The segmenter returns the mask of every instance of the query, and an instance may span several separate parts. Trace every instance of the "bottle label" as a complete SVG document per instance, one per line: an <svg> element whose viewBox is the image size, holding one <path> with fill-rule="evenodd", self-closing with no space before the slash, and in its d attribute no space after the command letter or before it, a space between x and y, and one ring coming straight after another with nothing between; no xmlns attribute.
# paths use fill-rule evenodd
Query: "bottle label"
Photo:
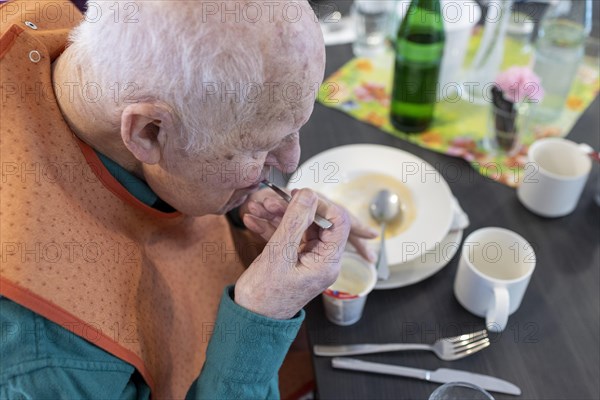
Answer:
<svg viewBox="0 0 600 400"><path fill-rule="evenodd" d="M398 42L397 55L397 59L402 59L403 62L411 62L431 64L435 64L439 63L443 55L444 42L440 42L427 44L420 43L416 43L404 39Z"/></svg>

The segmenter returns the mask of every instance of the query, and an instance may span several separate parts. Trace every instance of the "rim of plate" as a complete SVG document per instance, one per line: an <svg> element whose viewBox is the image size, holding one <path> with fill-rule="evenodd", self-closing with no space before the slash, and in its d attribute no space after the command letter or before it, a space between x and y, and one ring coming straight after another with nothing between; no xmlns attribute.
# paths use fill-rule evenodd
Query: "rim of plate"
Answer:
<svg viewBox="0 0 600 400"><path fill-rule="evenodd" d="M438 262L426 263L421 263L419 259L415 259L406 263L390 266L390 279L383 281L377 281L374 290L385 290L403 287L415 284L424 280L432 276L447 266L455 257L461 247L464 230L451 231L441 243L442 247L453 243L457 244L451 248L450 254L445 257Z"/></svg>
<svg viewBox="0 0 600 400"><path fill-rule="evenodd" d="M287 187L291 189L307 187L325 194L337 184L343 182L344 176L360 173L383 173L395 178L407 186L411 192L418 214L409 229L385 241L390 265L405 263L419 257L423 252L433 248L445 238L449 231L453 215L451 191L446 181L435 168L424 160L412 154L394 147L372 144L351 144L330 149L315 155L304 162L290 178Z"/></svg>

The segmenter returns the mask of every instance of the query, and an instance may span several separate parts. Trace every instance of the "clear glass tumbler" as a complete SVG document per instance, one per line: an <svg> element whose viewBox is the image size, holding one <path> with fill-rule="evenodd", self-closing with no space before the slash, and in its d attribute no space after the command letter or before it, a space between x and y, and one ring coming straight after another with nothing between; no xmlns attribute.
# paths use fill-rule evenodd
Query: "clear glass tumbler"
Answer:
<svg viewBox="0 0 600 400"><path fill-rule="evenodd" d="M463 382L450 382L439 387L430 395L429 400L494 400L494 397L484 389L476 385Z"/></svg>
<svg viewBox="0 0 600 400"><path fill-rule="evenodd" d="M540 120L553 121L561 115L575 77L584 55L586 38L589 34L591 29L591 16L592 0L562 0L553 3L541 22L538 40L536 45L534 69L536 74L540 77L545 93L544 99L536 113Z"/></svg>
<svg viewBox="0 0 600 400"><path fill-rule="evenodd" d="M390 29L390 25L393 21L393 15L395 8L395 1L391 0L355 0L352 9L352 14L354 19L356 32L356 38L353 44L353 51L355 56L360 57L371 57L381 53L387 48L387 39Z"/></svg>

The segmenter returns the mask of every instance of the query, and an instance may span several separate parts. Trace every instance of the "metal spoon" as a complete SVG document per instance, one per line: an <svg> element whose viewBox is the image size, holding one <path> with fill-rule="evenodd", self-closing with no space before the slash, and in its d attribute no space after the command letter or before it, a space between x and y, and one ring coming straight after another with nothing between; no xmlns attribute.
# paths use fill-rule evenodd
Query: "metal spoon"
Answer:
<svg viewBox="0 0 600 400"><path fill-rule="evenodd" d="M381 242L378 260L376 264L378 279L383 280L387 280L390 274L388 266L385 244L385 232L386 224L391 221L399 215L401 210L399 198L396 194L386 189L385 189L378 192L370 204L370 214L375 220L381 224Z"/></svg>
<svg viewBox="0 0 600 400"><path fill-rule="evenodd" d="M270 181L265 179L261 182L270 188L276 193L284 200L288 203L292 201L292 196L286 192ZM333 226L332 222L317 214L316 214L314 219L314 223L323 229L328 229Z"/></svg>

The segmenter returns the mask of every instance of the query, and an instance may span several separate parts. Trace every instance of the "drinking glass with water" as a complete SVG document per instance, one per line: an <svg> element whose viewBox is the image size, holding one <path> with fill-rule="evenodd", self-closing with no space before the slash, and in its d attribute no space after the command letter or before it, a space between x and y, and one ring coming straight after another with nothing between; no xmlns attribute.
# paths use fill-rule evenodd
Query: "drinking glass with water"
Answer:
<svg viewBox="0 0 600 400"><path fill-rule="evenodd" d="M396 2L392 0L355 0L352 9L352 14L355 22L356 30L356 38L353 44L353 51L356 57L371 57L381 53L385 50L387 37L393 18Z"/></svg>
<svg viewBox="0 0 600 400"><path fill-rule="evenodd" d="M534 71L540 78L546 95L537 112L539 118L547 121L557 119L561 114L574 79L584 56L586 39L590 32L592 23L591 18L592 0L562 0L553 4L544 17L541 23L538 41L536 46Z"/></svg>

